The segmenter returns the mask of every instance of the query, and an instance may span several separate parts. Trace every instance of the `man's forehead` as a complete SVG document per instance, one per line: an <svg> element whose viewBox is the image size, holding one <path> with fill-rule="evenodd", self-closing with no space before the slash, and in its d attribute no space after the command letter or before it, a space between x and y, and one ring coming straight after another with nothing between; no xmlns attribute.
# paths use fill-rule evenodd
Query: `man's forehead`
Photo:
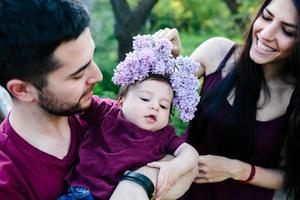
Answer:
<svg viewBox="0 0 300 200"><path fill-rule="evenodd" d="M70 41L65 42L58 46L58 48L54 51L53 56L55 60L57 60L61 67L65 66L69 68L73 68L74 72L78 69L75 69L75 68L79 68L85 65L93 59L94 49L95 51L95 45L90 33L90 31L87 27L81 34L78 38Z"/></svg>

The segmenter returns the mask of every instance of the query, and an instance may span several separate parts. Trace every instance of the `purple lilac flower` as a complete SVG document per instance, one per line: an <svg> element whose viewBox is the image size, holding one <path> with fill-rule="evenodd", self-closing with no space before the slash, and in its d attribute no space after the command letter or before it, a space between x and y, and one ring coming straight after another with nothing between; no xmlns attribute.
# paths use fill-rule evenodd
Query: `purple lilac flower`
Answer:
<svg viewBox="0 0 300 200"><path fill-rule="evenodd" d="M165 39L160 39L162 40L156 40L155 43L155 51L157 55L163 57L163 58L167 58L171 56L171 53L172 45L170 41Z"/></svg>
<svg viewBox="0 0 300 200"><path fill-rule="evenodd" d="M199 65L189 58L181 56L175 59L171 55L171 51L172 45L170 41L164 39L156 40L150 35L139 35L134 37L133 46L133 51L127 54L125 60L119 63L114 71L114 75L112 79L115 84L120 85L130 84L142 80L147 77L150 73L162 75L169 79L170 79L171 85L175 93L173 100L173 105L177 108L180 113L180 117L184 122L192 119L196 110L196 107L200 99L198 92L199 85L197 79L194 75L198 69Z"/></svg>
<svg viewBox="0 0 300 200"><path fill-rule="evenodd" d="M198 64L194 64L196 63L188 57L184 57L180 56L176 58L176 62L178 66L178 69L181 71L185 71L187 73L191 73L193 74L197 72L199 66Z"/></svg>
<svg viewBox="0 0 300 200"><path fill-rule="evenodd" d="M140 50L146 48L152 48L153 46L154 40L152 36L148 35L138 35L134 37L133 38L133 50Z"/></svg>

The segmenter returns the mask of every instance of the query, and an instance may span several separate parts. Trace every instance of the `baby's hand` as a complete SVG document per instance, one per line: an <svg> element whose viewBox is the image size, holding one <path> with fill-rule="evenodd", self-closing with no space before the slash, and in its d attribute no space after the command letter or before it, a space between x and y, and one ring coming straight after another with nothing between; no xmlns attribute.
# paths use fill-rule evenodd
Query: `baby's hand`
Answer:
<svg viewBox="0 0 300 200"><path fill-rule="evenodd" d="M154 162L148 163L149 168L150 167L159 168L159 172L156 185L155 199L157 200L161 200L167 193L174 184L181 174L177 166L176 166L170 161L161 161L159 162Z"/></svg>

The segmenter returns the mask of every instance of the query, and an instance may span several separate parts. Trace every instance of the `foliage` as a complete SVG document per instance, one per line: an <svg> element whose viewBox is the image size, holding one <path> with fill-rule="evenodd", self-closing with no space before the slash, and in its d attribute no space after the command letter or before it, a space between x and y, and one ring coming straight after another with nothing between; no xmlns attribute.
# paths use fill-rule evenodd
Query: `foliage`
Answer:
<svg viewBox="0 0 300 200"><path fill-rule="evenodd" d="M167 26L171 27L175 27L186 32L199 32L203 30L210 32L214 30L223 30L228 27L232 30L233 27L234 31L236 28L233 20L228 20L227 23L221 23L230 17L230 13L228 9L226 9L226 5L219 0L187 0L183 1L179 0L160 0L156 7L154 8L153 13L150 19L152 24L153 29L161 28ZM219 6L212 6L217 5ZM212 17L217 16L219 17Z"/></svg>
<svg viewBox="0 0 300 200"><path fill-rule="evenodd" d="M113 33L114 29L114 19L110 3L106 0L98 0L94 2L91 12L92 22L91 28L92 28L93 37L95 41L96 47L94 58L95 61L98 65L103 74L104 79L101 83L96 86L95 90L95 94L102 96L113 97L117 96L110 93L116 94L119 88L113 84L111 80L113 69L117 63L117 42L115 38Z"/></svg>

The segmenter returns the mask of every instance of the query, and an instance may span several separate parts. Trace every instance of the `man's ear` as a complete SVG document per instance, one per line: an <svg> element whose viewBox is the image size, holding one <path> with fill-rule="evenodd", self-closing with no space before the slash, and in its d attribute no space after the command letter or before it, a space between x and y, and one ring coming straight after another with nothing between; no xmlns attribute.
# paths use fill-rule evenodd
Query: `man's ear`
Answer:
<svg viewBox="0 0 300 200"><path fill-rule="evenodd" d="M123 104L123 97L121 96L120 98L119 96L117 100L118 106L122 108Z"/></svg>
<svg viewBox="0 0 300 200"><path fill-rule="evenodd" d="M17 79L13 79L7 82L7 89L10 93L13 96L18 99L22 101L29 102L34 101L36 92L36 88L31 84L28 82Z"/></svg>

